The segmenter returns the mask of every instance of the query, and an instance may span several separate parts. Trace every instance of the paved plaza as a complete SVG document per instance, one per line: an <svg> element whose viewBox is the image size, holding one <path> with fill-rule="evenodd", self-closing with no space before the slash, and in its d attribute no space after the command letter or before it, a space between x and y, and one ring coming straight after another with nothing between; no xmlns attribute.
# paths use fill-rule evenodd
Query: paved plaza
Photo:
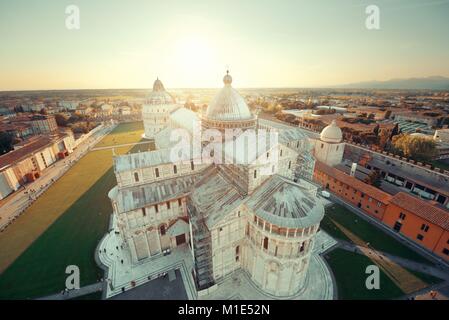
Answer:
<svg viewBox="0 0 449 320"><path fill-rule="evenodd" d="M335 240L322 230L317 234L304 287L297 294L286 297L278 297L268 294L256 286L245 271L239 270L226 277L217 285L215 290L206 295L198 297L191 273L193 262L189 247L185 245L175 249L168 255L158 255L144 260L137 265L132 265L128 251L122 249L123 244L119 235L115 220L112 215L110 232L104 237L97 249L97 257L106 271L106 280L102 298L124 300L169 299L173 300L194 299L221 299L225 300L240 299L252 299L256 300L267 299L323 300L330 300L334 298L335 287L331 273L321 254L337 244ZM176 279L170 282L168 273L171 270L175 270Z"/></svg>

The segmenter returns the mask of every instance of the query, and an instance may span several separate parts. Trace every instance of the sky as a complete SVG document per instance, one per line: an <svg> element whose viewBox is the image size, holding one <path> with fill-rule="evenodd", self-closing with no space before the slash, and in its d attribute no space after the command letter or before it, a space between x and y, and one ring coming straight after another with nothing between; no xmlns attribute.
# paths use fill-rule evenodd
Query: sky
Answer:
<svg viewBox="0 0 449 320"><path fill-rule="evenodd" d="M229 68L235 87L322 87L364 81L440 75L449 77L449 0L308 0L163 0L0 0L0 90L89 89L124 88L149 88L158 76L167 88L221 87L224 72ZM77 5L80 13L80 28L72 31L66 27L67 5ZM369 30L365 24L368 14L364 11L368 5L378 5L380 30Z"/></svg>

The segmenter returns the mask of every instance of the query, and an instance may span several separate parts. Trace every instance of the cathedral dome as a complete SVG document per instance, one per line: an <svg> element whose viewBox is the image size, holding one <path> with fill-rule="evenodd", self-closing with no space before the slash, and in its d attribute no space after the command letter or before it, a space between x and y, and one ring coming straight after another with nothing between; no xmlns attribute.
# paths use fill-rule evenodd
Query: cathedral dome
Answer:
<svg viewBox="0 0 449 320"><path fill-rule="evenodd" d="M335 143L340 143L342 140L342 132L340 128L337 125L335 120L333 120L330 125L326 126L322 131L320 135L320 140L324 142Z"/></svg>
<svg viewBox="0 0 449 320"><path fill-rule="evenodd" d="M154 83L153 86L153 90L150 94L148 98L148 103L151 105L164 105L173 104L175 103L175 99L167 92L166 91L162 82L157 78Z"/></svg>
<svg viewBox="0 0 449 320"><path fill-rule="evenodd" d="M222 121L248 120L254 118L250 111L246 103L241 95L231 86L232 82L232 78L229 74L229 72L223 77L224 86L213 99L210 103L206 111L206 118L208 119Z"/></svg>

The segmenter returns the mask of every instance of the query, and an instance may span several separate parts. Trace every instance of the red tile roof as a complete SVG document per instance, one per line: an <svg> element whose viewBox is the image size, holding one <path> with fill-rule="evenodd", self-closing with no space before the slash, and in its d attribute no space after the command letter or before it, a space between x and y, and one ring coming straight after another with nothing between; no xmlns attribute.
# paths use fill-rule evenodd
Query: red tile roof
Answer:
<svg viewBox="0 0 449 320"><path fill-rule="evenodd" d="M0 170L4 168L14 164L27 158L46 147L50 146L67 135L61 133L51 136L39 136L31 138L28 143L18 149L9 152L1 156L0 157Z"/></svg>
<svg viewBox="0 0 449 320"><path fill-rule="evenodd" d="M392 198L391 195L377 188L357 179L357 178L348 175L342 171L338 170L337 168L331 167L319 161L316 161L315 170L322 172L331 177L363 193L376 200L385 204L388 204Z"/></svg>
<svg viewBox="0 0 449 320"><path fill-rule="evenodd" d="M432 204L427 201L403 192L399 192L392 198L391 203L404 209L420 217L433 224L441 227L446 230L449 230L449 211L440 208Z"/></svg>

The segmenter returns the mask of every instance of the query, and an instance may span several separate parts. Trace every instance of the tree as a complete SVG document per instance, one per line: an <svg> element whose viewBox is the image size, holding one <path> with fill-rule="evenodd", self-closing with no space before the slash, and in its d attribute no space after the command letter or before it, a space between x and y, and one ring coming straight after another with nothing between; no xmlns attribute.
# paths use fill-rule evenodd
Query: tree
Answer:
<svg viewBox="0 0 449 320"><path fill-rule="evenodd" d="M377 137L379 134L380 127L378 123L374 128L373 131L373 132Z"/></svg>
<svg viewBox="0 0 449 320"><path fill-rule="evenodd" d="M395 149L400 152L403 156L412 158L412 159L420 161L428 161L433 159L437 154L436 144L434 140L428 138L416 136L412 136L407 134L401 134L394 137L392 141Z"/></svg>
<svg viewBox="0 0 449 320"><path fill-rule="evenodd" d="M390 137L391 140L392 138L400 133L399 125L397 122L391 132Z"/></svg>
<svg viewBox="0 0 449 320"><path fill-rule="evenodd" d="M58 126L65 127L68 125L68 117L63 114L56 114L55 117L56 122Z"/></svg>
<svg viewBox="0 0 449 320"><path fill-rule="evenodd" d="M12 150L13 148L13 138L9 133L5 132L0 132L0 154L4 154Z"/></svg>
<svg viewBox="0 0 449 320"><path fill-rule="evenodd" d="M390 134L387 129L381 129L379 135L379 146L382 150L386 150L385 149L387 145L390 140Z"/></svg>
<svg viewBox="0 0 449 320"><path fill-rule="evenodd" d="M382 178L380 173L376 170L372 171L370 173L364 180L365 183L369 184L378 188L380 188L380 187L382 183Z"/></svg>

